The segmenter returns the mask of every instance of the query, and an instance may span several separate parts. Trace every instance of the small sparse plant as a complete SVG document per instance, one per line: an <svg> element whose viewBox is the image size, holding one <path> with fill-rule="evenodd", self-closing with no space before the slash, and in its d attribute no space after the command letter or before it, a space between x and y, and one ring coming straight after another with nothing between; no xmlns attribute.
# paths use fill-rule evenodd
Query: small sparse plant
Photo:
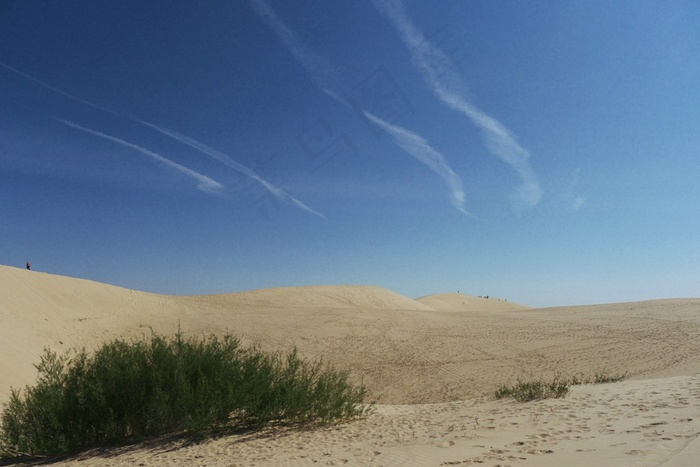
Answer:
<svg viewBox="0 0 700 467"><path fill-rule="evenodd" d="M602 384L618 382L623 380L627 377L627 373L611 375L604 373L600 373L596 372L593 378L592 384Z"/></svg>
<svg viewBox="0 0 700 467"><path fill-rule="evenodd" d="M568 382L555 377L551 382L546 382L542 380L532 381L525 381L519 380L515 386L510 386L501 385L497 388L495 396L499 399L507 397L511 397L520 402L525 402L550 398L561 398L566 396L570 391L570 385Z"/></svg>
<svg viewBox="0 0 700 467"><path fill-rule="evenodd" d="M525 402L550 398L564 398L571 390L571 386L587 384L600 384L616 382L623 380L627 375L625 374L609 375L605 373L596 372L593 377L586 377L580 373L568 379L564 379L557 374L552 381L548 382L543 380L531 381L526 381L518 380L514 386L500 385L496 388L495 395L496 399L500 399L509 397L521 402Z"/></svg>
<svg viewBox="0 0 700 467"><path fill-rule="evenodd" d="M591 377L586 377L583 373L579 373L571 377L569 381L571 385L601 384L612 383L621 381L627 377L627 373L610 375L610 374L603 372L597 372Z"/></svg>
<svg viewBox="0 0 700 467"><path fill-rule="evenodd" d="M213 430L228 429L256 429L273 422L294 425L324 424L366 415L373 407L364 403L365 389L348 384L348 375L322 363L305 361L294 351L286 355L265 353L256 348L241 348L239 341L232 336L186 339L179 332L173 339L152 335L150 340L130 341L117 340L106 344L90 355L84 350L60 356L46 348L37 367L39 373L38 382L22 391L13 389L0 418L0 459L19 455L44 456L63 454L107 443L118 443L171 433L180 433L201 436Z"/></svg>

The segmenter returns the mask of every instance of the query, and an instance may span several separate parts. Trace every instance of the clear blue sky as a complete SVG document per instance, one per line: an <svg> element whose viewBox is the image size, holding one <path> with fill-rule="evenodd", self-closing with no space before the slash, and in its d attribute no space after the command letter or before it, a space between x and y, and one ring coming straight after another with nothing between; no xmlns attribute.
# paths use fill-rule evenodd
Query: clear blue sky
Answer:
<svg viewBox="0 0 700 467"><path fill-rule="evenodd" d="M21 267L30 260L35 270L86 278L146 291L176 294L230 292L267 287L324 284L372 284L410 296L453 291L502 297L537 307L700 295L700 5L693 1L536 1L344 1L61 1L0 1L0 263Z"/></svg>

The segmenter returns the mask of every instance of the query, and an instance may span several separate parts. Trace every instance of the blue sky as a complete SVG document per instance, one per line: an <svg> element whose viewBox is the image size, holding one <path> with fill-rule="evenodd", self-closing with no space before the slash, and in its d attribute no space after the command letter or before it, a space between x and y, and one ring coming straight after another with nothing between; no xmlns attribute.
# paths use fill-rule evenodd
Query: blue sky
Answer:
<svg viewBox="0 0 700 467"><path fill-rule="evenodd" d="M429 2L384 0L351 2L297 1L11 1L0 2L0 263L78 277L154 292L178 294L230 292L268 287L325 284L372 284L413 297L444 291L496 296L538 307L699 295L700 261L700 7L693 1L548 2L460 1Z"/></svg>

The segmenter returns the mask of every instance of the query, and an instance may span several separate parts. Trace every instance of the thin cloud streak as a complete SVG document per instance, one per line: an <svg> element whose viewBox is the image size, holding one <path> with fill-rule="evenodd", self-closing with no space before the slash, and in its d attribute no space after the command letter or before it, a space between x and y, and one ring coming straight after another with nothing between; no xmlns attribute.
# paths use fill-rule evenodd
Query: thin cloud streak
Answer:
<svg viewBox="0 0 700 467"><path fill-rule="evenodd" d="M334 67L300 40L295 32L284 23L265 0L248 0L251 7L274 32L299 63L301 64L318 87L330 97L344 105L349 106L348 102L339 94L333 90L339 81Z"/></svg>
<svg viewBox="0 0 700 467"><path fill-rule="evenodd" d="M70 99L91 107L111 114L123 118L131 119L104 107L95 104L69 93L48 84L1 61L0 62L0 66L1 66L43 87Z"/></svg>
<svg viewBox="0 0 700 467"><path fill-rule="evenodd" d="M303 67L321 91L347 108L352 110L353 106L332 88L337 87L337 74L332 65L302 42L293 30L284 23L264 0L248 0L258 15L272 28L283 44ZM465 196L459 176L451 169L444 156L432 148L421 136L406 129L391 124L363 110L364 115L371 121L392 135L395 143L405 151L426 165L441 176L451 188L453 197L453 203L457 209L472 217L464 208Z"/></svg>
<svg viewBox="0 0 700 467"><path fill-rule="evenodd" d="M19 75L36 83L43 87L83 104L121 118L145 125L162 133L169 137L200 151L214 158L251 178L259 183L278 199L290 201L294 205L311 213L324 218L322 214L312 209L283 190L269 183L249 169L233 160L228 156L186 136L130 116L120 114L109 109L95 104L57 88L0 61L0 65ZM134 149L148 151L149 155L161 158L161 162L179 165L161 156L127 142L64 120L59 119L62 123L84 131L92 132L92 134L110 139L121 144L125 144ZM190 171L199 176L212 180L196 172ZM179 166L186 170L191 170L183 166Z"/></svg>
<svg viewBox="0 0 700 467"><path fill-rule="evenodd" d="M77 124L67 120L56 119L65 125L92 135L109 140L142 153L194 179L198 182L197 188L204 192L213 193L217 193L223 190L224 186L208 177L197 172L189 168L170 160L156 153L127 141Z"/></svg>
<svg viewBox="0 0 700 467"><path fill-rule="evenodd" d="M145 121L137 121L183 144L199 151L209 156L256 181L278 199L283 201L287 201L300 208L319 217L324 218L323 214L314 210L282 189L268 182L248 168L230 158L227 154L210 147L192 138L174 131Z"/></svg>
<svg viewBox="0 0 700 467"><path fill-rule="evenodd" d="M465 202L465 194L462 187L462 183L459 177L451 168L442 154L429 145L429 144L423 137L400 126L391 124L367 111L363 111L364 115L372 122L391 135L398 146L435 172L444 180L451 190L453 206L465 214L474 217L472 214L465 210L464 206Z"/></svg>
<svg viewBox="0 0 700 467"><path fill-rule="evenodd" d="M462 79L455 71L450 60L441 49L436 46L417 29L406 12L402 0L374 0L375 7L392 23L410 52L415 65L422 73L431 91L447 106L463 114L476 126L481 130L487 149L509 165L522 180L522 184L511 198L518 209L535 206L541 200L541 189L536 176L528 163L529 152L518 144L515 138L505 126L470 103L464 96L466 87Z"/></svg>

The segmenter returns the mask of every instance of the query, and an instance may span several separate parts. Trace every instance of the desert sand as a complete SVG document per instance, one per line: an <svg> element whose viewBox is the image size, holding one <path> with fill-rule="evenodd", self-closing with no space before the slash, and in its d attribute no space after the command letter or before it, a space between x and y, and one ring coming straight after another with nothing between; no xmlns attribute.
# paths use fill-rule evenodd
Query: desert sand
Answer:
<svg viewBox="0 0 700 467"><path fill-rule="evenodd" d="M323 360L350 372L354 380L367 386L369 401L376 401L376 412L365 419L306 431L269 430L263 433L223 437L194 444L164 439L133 446L92 451L53 463L59 465L222 465L259 466L364 465L381 466L500 465L537 466L541 465L678 466L699 465L700 449L700 299L694 298L542 309L533 309L505 300L450 293L412 299L385 289L369 286L322 286L281 288L206 296L167 296L140 292L80 279L0 266L0 401L7 401L11 387L20 388L35 381L34 365L45 346L58 351L76 347L93 348L108 339L140 337L154 332L202 335L230 333L270 350L288 350L296 346L302 356ZM493 399L495 386L523 380L596 373L628 373L626 381L608 384L576 386L566 398L525 403Z"/></svg>

